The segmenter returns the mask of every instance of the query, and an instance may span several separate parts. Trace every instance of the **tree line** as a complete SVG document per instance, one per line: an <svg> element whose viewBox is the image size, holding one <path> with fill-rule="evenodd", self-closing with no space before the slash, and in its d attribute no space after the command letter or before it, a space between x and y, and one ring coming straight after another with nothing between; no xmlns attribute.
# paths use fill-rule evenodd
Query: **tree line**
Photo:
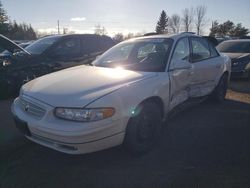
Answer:
<svg viewBox="0 0 250 188"><path fill-rule="evenodd" d="M24 23L20 23L20 24L15 21L11 21L5 9L4 9L2 4L0 0L0 34L1 34L10 38L13 40L33 40L37 38L36 32L34 31L33 27L29 24Z"/></svg>
<svg viewBox="0 0 250 188"><path fill-rule="evenodd" d="M204 28L208 26L209 21L206 16L207 12L207 7L203 5L200 5L196 7L187 8L183 9L181 15L175 14L169 17L164 9L161 11L160 16L155 28L155 32L158 34L176 34L182 31L186 32L190 32L195 31L198 35L202 35L204 32ZM0 0L0 33L14 40L32 40L37 38L37 35L33 28L30 24L22 23L17 23L15 20L11 21L6 11L3 7ZM222 37L226 36L239 37L243 37L249 35L249 30L240 23L236 24L229 20L223 23L220 23L216 20L212 22L212 26L210 29L210 36ZM138 34L129 33L125 37L122 33L118 33L112 38L118 42L135 37L140 35ZM95 28L95 33L98 34L103 35L107 34L107 30L99 24Z"/></svg>
<svg viewBox="0 0 250 188"><path fill-rule="evenodd" d="M200 5L194 8L186 8L182 11L182 15L174 14L170 17L169 18L165 10L162 10L158 21L155 30L157 34L166 34L171 33L175 34L181 32L179 31L189 32L194 31L199 35L203 34L205 26L207 26L209 20L206 18L207 8L207 7L203 5ZM234 24L231 20L226 21L226 22L219 24L217 20L212 22L212 26L210 29L210 36L215 36L222 37L226 36L237 37L243 37L248 35L250 30L244 27L243 27L241 23Z"/></svg>

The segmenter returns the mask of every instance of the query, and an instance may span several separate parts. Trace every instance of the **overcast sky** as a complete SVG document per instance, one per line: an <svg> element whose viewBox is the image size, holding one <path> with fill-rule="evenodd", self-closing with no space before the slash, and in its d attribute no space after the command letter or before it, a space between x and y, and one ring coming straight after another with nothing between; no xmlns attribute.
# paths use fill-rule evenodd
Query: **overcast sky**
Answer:
<svg viewBox="0 0 250 188"><path fill-rule="evenodd" d="M245 27L250 28L250 0L239 0L235 1L225 0L212 0L208 1L202 0L155 0L151 1L143 0L62 0L58 1L48 0L1 0L3 5L11 19L21 22L31 23L34 28L40 31L47 31L56 30L57 20L60 20L60 24L61 26L80 33L94 33L94 26L99 24L105 27L109 35L120 32L125 34L129 32L151 32L155 30L155 26L161 12L164 8L169 16L176 13L181 15L183 8L200 5L206 5L207 9L208 27L205 29L206 33L211 26L212 20L218 20L219 22L223 22L229 19L236 23L242 23Z"/></svg>

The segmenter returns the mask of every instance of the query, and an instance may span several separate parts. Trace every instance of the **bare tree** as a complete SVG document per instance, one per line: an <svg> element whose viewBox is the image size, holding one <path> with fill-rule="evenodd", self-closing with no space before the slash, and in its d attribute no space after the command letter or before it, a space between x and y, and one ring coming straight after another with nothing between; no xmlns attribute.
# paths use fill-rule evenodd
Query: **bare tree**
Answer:
<svg viewBox="0 0 250 188"><path fill-rule="evenodd" d="M103 27L99 24L95 26L95 34L100 35L106 35L107 33L107 31L105 27Z"/></svg>
<svg viewBox="0 0 250 188"><path fill-rule="evenodd" d="M181 20L180 16L176 14L175 14L171 16L170 21L170 27L172 30L174 34L175 32L175 34L179 33L180 28Z"/></svg>
<svg viewBox="0 0 250 188"><path fill-rule="evenodd" d="M115 36L113 38L114 41L118 43L123 41L124 39L124 35L122 33L119 33L115 34Z"/></svg>
<svg viewBox="0 0 250 188"><path fill-rule="evenodd" d="M205 16L206 16L207 8L206 6L202 5L198 6L197 6L195 10L195 23L198 36L199 35L201 34L202 30L202 29L205 25L207 22L207 20Z"/></svg>
<svg viewBox="0 0 250 188"><path fill-rule="evenodd" d="M182 20L184 25L184 29L187 33L188 32L191 30L191 25L193 22L194 12L193 8L185 8L183 11L183 16Z"/></svg>

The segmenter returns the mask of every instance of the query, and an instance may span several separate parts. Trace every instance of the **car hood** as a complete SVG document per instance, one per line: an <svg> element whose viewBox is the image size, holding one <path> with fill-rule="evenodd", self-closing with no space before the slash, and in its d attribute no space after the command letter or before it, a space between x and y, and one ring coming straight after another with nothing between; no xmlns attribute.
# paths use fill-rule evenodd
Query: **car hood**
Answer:
<svg viewBox="0 0 250 188"><path fill-rule="evenodd" d="M239 61L249 60L250 58L250 53L222 53L230 57L232 61L236 61L241 60Z"/></svg>
<svg viewBox="0 0 250 188"><path fill-rule="evenodd" d="M0 46L1 48L9 51L9 52L14 53L15 51L16 50L23 51L28 54L30 53L28 52L20 46L15 43L6 37L4 37L4 36L0 34Z"/></svg>
<svg viewBox="0 0 250 188"><path fill-rule="evenodd" d="M83 107L87 105L93 101L118 89L127 85L133 83L149 78L153 77L157 75L157 73L143 72L138 72L120 69L97 67L88 66L82 65L84 66L80 66L67 69L54 73L38 78L26 84L22 88L21 93L41 101L52 106L57 107Z"/></svg>

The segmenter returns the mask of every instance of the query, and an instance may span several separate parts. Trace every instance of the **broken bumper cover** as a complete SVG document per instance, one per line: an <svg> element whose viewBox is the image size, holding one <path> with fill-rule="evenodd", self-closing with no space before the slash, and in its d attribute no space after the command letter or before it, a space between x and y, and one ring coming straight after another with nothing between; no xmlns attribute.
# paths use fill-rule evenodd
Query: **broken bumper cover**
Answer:
<svg viewBox="0 0 250 188"><path fill-rule="evenodd" d="M115 134L117 135L112 135L101 139L88 142L84 143L66 143L60 142L47 138L42 137L31 133L33 135L25 137L32 141L39 144L64 153L71 154L82 154L89 153L102 150L116 146L122 144L124 136L123 132L120 133Z"/></svg>

